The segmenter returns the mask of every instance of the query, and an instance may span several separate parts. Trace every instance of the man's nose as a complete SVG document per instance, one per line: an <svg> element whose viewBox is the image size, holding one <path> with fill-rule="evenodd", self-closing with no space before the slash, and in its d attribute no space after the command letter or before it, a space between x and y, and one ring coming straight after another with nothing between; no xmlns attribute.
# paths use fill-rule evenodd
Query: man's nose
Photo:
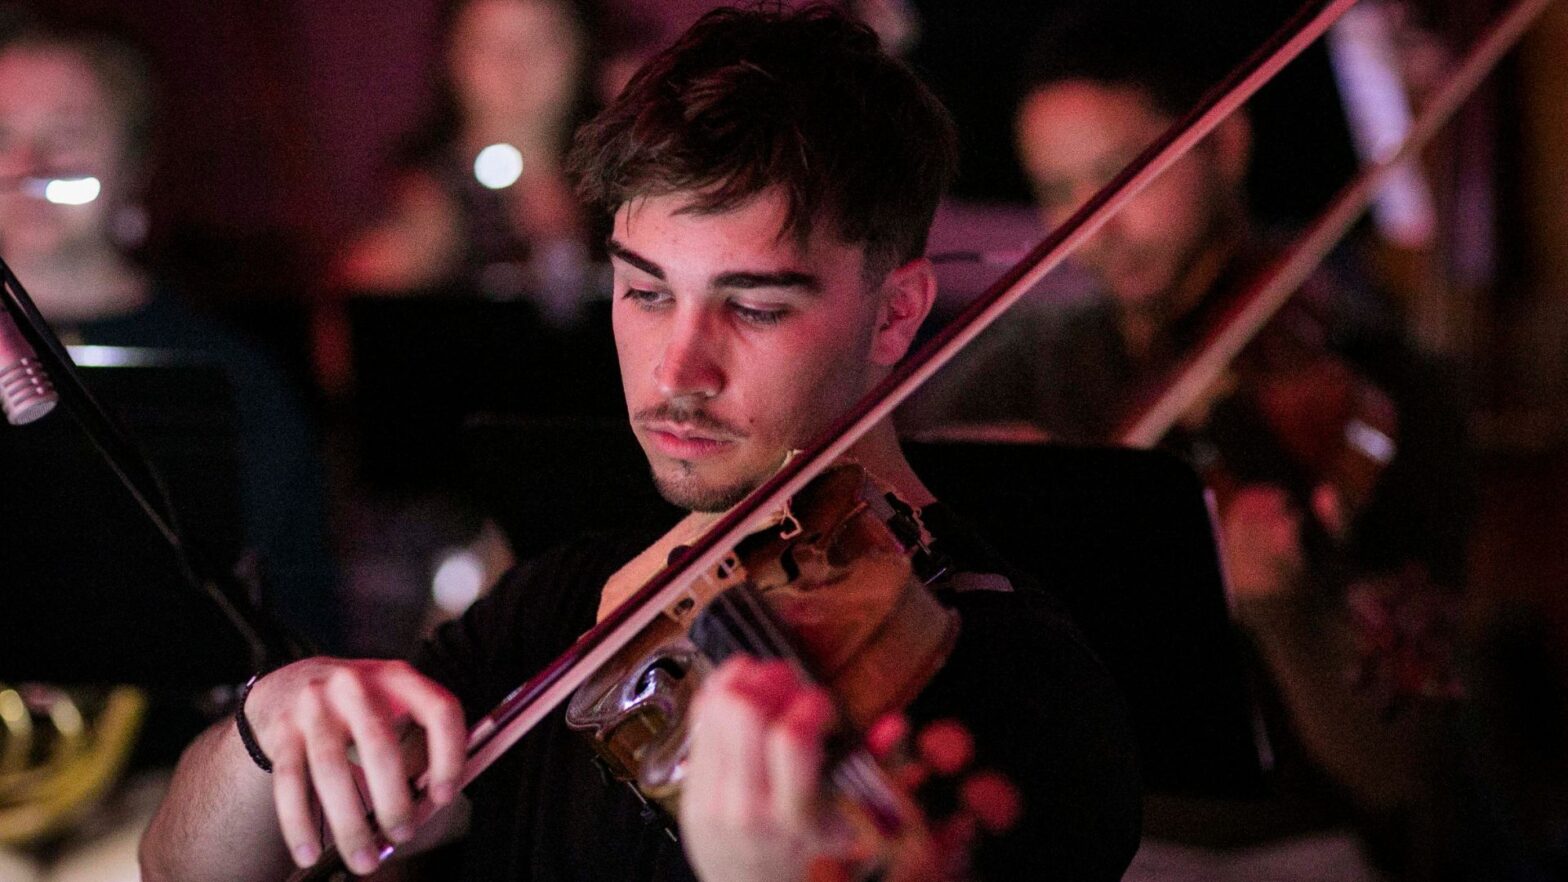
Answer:
<svg viewBox="0 0 1568 882"><path fill-rule="evenodd" d="M724 384L724 374L718 356L718 342L710 327L711 319L699 314L689 314L677 317L655 370L655 378L662 396L668 399L687 397L711 398L718 395Z"/></svg>

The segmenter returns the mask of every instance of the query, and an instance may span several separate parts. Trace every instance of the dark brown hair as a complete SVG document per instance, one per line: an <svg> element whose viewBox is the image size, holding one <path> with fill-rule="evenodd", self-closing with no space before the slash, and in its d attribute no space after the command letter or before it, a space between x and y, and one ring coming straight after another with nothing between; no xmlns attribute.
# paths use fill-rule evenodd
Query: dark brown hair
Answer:
<svg viewBox="0 0 1568 882"><path fill-rule="evenodd" d="M829 6L814 5L794 12L774 6L716 10L705 15L673 45L653 58L633 77L622 94L578 133L569 163L584 201L611 214L633 198L691 192L693 212L720 213L738 208L764 191L779 187L788 201L784 232L804 241L815 225L828 221L842 242L865 246L867 274L877 277L924 252L931 219L956 166L956 134L946 109L905 65L883 52L873 31Z"/></svg>
<svg viewBox="0 0 1568 882"><path fill-rule="evenodd" d="M1051 11L1035 38L1022 66L1021 98L1063 82L1080 80L1104 86L1130 88L1140 93L1153 109L1173 120L1185 114L1225 75L1233 59L1242 59L1241 50L1229 51L1230 44L1237 42L1234 23L1205 24L1207 38L1199 41L1193 33L1194 7L1184 4L1150 4L1142 0L1097 0L1093 3L1064 5Z"/></svg>

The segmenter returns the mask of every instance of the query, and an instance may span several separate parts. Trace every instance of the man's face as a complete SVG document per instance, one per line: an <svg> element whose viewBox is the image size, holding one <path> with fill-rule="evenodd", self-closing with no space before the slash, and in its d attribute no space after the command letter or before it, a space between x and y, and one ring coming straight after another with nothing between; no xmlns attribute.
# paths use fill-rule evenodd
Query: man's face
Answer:
<svg viewBox="0 0 1568 882"><path fill-rule="evenodd" d="M448 62L454 86L470 120L489 125L535 123L566 112L574 96L580 65L580 42L563 0L474 0L464 7L455 24ZM504 135L508 132L487 132L491 136Z"/></svg>
<svg viewBox="0 0 1568 882"><path fill-rule="evenodd" d="M22 47L0 52L0 241L10 258L63 256L75 247L95 245L106 237L109 208L119 197L127 177L123 124L92 69L75 53L66 49ZM26 190L26 179L94 176L104 188L97 199L84 205L55 205Z"/></svg>
<svg viewBox="0 0 1568 882"><path fill-rule="evenodd" d="M803 246L781 232L786 206L776 191L768 191L737 210L711 215L683 212L691 196L681 193L634 200L617 211L610 247L614 272L613 325L630 420L664 497L691 510L719 511L732 505L779 467L787 450L800 447L872 386L884 368L871 353L880 297L866 288L863 247L843 244L818 229Z"/></svg>
<svg viewBox="0 0 1568 882"><path fill-rule="evenodd" d="M1222 168L1211 143L1204 142L1148 186L1075 253L1076 258L1099 278L1106 291L1128 309L1149 309L1176 284L1198 255L1208 246L1235 194L1227 188L1240 185L1231 169ZM1021 105L1017 119L1018 150L1048 226L1056 227L1144 149L1172 120L1154 108L1136 88L1067 80L1034 92Z"/></svg>

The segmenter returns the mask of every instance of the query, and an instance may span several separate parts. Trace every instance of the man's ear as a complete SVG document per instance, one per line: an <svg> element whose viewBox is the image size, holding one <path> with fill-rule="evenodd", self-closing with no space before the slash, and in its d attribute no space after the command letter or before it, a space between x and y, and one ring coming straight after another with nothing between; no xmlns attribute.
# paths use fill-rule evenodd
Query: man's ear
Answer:
<svg viewBox="0 0 1568 882"><path fill-rule="evenodd" d="M878 294L879 302L871 349L871 360L876 365L889 367L897 363L908 351L920 326L932 308L936 296L937 286L933 265L929 259L922 257L911 261L892 271L884 281Z"/></svg>

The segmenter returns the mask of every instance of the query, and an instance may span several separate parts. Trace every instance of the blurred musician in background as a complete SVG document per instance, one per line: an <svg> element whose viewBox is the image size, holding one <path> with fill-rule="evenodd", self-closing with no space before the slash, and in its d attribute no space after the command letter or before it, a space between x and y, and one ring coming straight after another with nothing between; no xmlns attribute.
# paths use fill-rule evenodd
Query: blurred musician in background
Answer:
<svg viewBox="0 0 1568 882"><path fill-rule="evenodd" d="M114 33L45 21L19 8L0 16L0 252L66 343L169 349L218 365L232 384L239 417L242 508L247 540L259 556L270 597L286 622L325 646L336 646L340 629L327 539L324 478L302 407L275 363L256 347L192 309L130 256L146 232L146 217L138 203L148 177L153 144L154 90L145 60Z"/></svg>
<svg viewBox="0 0 1568 882"><path fill-rule="evenodd" d="M1154 802L1147 822L1150 835L1192 847L1149 845L1129 876L1230 878L1227 872L1272 878L1373 879L1372 864L1420 876L1423 859L1411 859L1415 808L1428 804L1430 719L1456 691L1440 632L1453 609L1448 592L1462 581L1470 480L1461 418L1444 382L1400 339L1393 314L1350 271L1320 269L1231 374L1166 441L1220 486L1223 551L1237 618L1257 654L1261 697L1278 767L1272 797L1248 803ZM902 414L906 428L1005 426L1075 442L1107 442L1134 408L1203 337L1279 249L1249 219L1246 192L1251 136L1247 115L1238 112L1118 213L1074 257L1099 284L1099 295L1069 304L1037 303L997 324L966 359L948 369ZM1171 45L1154 9L1141 4L1124 16L1103 8L1062 16L1042 37L1016 118L1017 146L1047 226L1058 225L1200 98L1231 59L1204 59ZM1332 480L1303 469L1270 415L1300 416L1351 372L1397 409L1397 448L1365 504L1354 504Z"/></svg>
<svg viewBox="0 0 1568 882"><path fill-rule="evenodd" d="M346 248L337 265L338 282L349 290L380 293L447 292L501 299L532 298L547 319L564 323L574 318L588 283L587 223L561 167L574 125L581 120L591 88L589 31L583 7L568 0L461 0L453 7L446 33L445 70L436 112L398 157L387 213Z"/></svg>

